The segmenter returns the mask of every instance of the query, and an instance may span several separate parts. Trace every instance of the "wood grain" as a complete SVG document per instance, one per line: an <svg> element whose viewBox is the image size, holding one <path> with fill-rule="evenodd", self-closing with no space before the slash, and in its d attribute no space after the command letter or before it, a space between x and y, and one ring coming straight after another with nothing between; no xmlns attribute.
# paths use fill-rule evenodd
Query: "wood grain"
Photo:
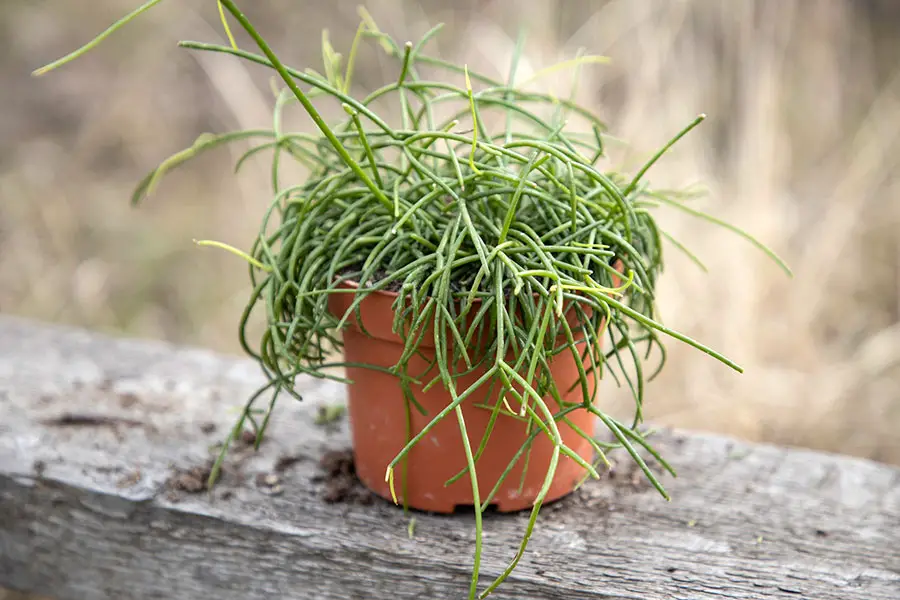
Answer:
<svg viewBox="0 0 900 600"><path fill-rule="evenodd" d="M327 428L314 424L318 406L342 401L342 386L308 379L300 383L305 402L282 401L269 435L258 453L244 445L229 460L222 483L210 493L196 490L196 482L241 405L261 380L252 362L148 341L118 340L91 333L0 317L0 586L74 600L174 598L261 599L465 599L475 536L471 513L442 517L417 513L414 538L408 537L409 516L385 501L327 503L318 463L325 452L348 448L346 423ZM507 599L740 599L893 600L900 598L900 469L847 457L740 442L711 435L666 432L656 441L680 475L664 480L674 499L668 504L632 473L626 456L612 476L587 484L576 495L546 508L519 569L493 597ZM524 515L487 515L483 585L500 572L519 544Z"/></svg>

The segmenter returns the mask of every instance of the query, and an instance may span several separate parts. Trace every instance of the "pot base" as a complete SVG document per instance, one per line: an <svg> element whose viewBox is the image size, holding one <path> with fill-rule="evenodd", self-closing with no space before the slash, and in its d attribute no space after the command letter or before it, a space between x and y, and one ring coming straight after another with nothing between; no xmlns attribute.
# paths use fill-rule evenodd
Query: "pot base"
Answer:
<svg viewBox="0 0 900 600"><path fill-rule="evenodd" d="M349 415L357 474L364 485L381 497L391 499L390 487L385 479L388 466L408 441L406 403L397 378L386 373L363 368L347 368L347 375L354 383L349 386ZM467 461L457 414L450 413L437 423L394 468L394 488L399 503L424 511L451 513L459 506L474 506L471 476L467 472L451 484L445 483L466 468ZM479 489L479 503L483 503L528 438L525 421L501 414L491 423L491 411L480 406L492 406L497 400L487 384L461 405L470 448L474 454L481 445L486 431L490 428L490 435L476 466ZM513 512L531 508L544 483L555 446L545 433L539 433L527 451L523 451L490 501L502 512ZM426 392L413 385L412 393L428 414L424 415L409 406L410 431L412 436L423 430L450 402L449 395L437 384ZM570 457L560 454L555 475L544 502L560 499L570 493L586 474L586 470ZM390 346L363 357L358 355L358 349L387 344L354 331L345 331L347 362L373 364L376 356L392 365ZM557 422L564 443L589 463L593 460L593 446L565 422ZM588 410L577 409L566 416L579 431L593 433L596 419ZM571 403L582 397L581 388L572 391ZM548 407L553 413L559 409L548 399ZM471 384L461 380L462 387Z"/></svg>
<svg viewBox="0 0 900 600"><path fill-rule="evenodd" d="M470 488L463 502L456 502L450 497L443 494L443 489L436 493L420 492L416 494L410 494L408 506L412 509L428 513L449 514L474 511L474 504L471 500L471 485L468 477L461 480ZM534 504L534 497L507 495L499 498L495 497L488 506L488 511L494 511L502 513L511 513L531 510ZM372 479L367 479L357 473L362 484L371 492L383 499L393 503L389 488L383 481L383 476ZM542 505L546 506L560 500L573 493L577 484L581 480L584 470L578 466L582 473L572 486L556 486L555 493L549 493L544 499ZM397 504L402 506L404 502L404 497L401 484L395 482L395 490L397 494ZM482 495L487 495L491 490L480 490ZM394 477L399 480L399 475Z"/></svg>

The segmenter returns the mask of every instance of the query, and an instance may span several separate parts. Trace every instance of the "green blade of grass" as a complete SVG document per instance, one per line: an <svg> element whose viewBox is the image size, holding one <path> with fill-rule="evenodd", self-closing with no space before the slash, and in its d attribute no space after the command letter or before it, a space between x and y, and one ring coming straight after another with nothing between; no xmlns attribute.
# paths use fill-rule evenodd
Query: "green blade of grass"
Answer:
<svg viewBox="0 0 900 600"><path fill-rule="evenodd" d="M112 34L161 2L163 0L150 0L145 3L130 13L113 24L103 32L81 47L61 58L33 71L33 76L41 76L66 64L80 57L96 47Z"/></svg>

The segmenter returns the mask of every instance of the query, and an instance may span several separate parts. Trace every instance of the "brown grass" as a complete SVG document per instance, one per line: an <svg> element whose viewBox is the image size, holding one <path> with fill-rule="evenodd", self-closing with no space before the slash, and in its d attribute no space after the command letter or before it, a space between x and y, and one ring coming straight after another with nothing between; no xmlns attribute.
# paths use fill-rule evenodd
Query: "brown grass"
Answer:
<svg viewBox="0 0 900 600"><path fill-rule="evenodd" d="M747 369L740 377L698 353L671 344L672 362L651 389L649 416L665 423L900 462L900 201L900 76L892 33L900 24L900 12L888 2L747 1L694 0L664 1L489 0L405 2L383 0L367 3L379 23L395 37L414 40L438 20L449 26L432 50L501 75L506 68L519 22L530 29L526 72L572 56L579 47L612 57L612 64L583 70L578 99L593 104L630 147L614 148L621 165L634 165L701 111L710 118L655 170L655 184L707 183L711 193L696 205L751 231L788 259L797 274L791 281L741 240L673 213L665 221L710 267L705 275L672 251L661 301L666 322L726 352ZM193 246L192 238L214 238L245 247L269 198L264 158L234 178L229 171L235 155L222 151L175 173L141 210L128 207L130 187L162 158L190 144L200 132L269 124L268 73L220 56L203 56L173 47L183 38L223 41L214 9L188 13L196 3L168 3L79 62L39 80L28 78L29 71L80 44L136 4L136 0L97 0L89 11L45 0L5 0L0 27L0 311L131 335L163 338L237 352L236 320L248 290L244 267L231 256ZM320 30L327 26L337 47L346 48L356 26L355 2L305 3L270 0L250 12L282 57L297 66L320 66ZM374 52L367 55L356 84L369 88L393 76L394 68ZM547 87L569 91L568 74L545 79ZM624 402L625 394L607 386L609 402Z"/></svg>

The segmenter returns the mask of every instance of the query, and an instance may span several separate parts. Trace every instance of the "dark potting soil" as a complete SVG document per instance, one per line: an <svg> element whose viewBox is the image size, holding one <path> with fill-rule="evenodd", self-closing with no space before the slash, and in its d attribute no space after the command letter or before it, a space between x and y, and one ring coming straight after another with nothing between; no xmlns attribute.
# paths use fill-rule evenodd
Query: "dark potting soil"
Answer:
<svg viewBox="0 0 900 600"><path fill-rule="evenodd" d="M374 494L367 489L357 477L352 449L327 451L322 457L319 465L324 483L323 500L328 503L343 503L367 505L372 503L375 498Z"/></svg>
<svg viewBox="0 0 900 600"><path fill-rule="evenodd" d="M454 293L464 293L469 291L470 281L451 280L450 285L450 290ZM390 277L390 273L382 269L378 269L373 275L369 282L370 284L374 283L378 283L387 279ZM402 288L403 280L391 280L382 290L390 292L399 292ZM341 275L357 274L361 270L358 268L347 268L342 271ZM489 282L489 278L482 279L482 285L487 285ZM506 291L508 297L511 291L511 288Z"/></svg>
<svg viewBox="0 0 900 600"><path fill-rule="evenodd" d="M452 280L450 283L450 290L454 293L464 293L469 291L471 282L471 278L467 277L462 280ZM389 278L390 273L383 269L378 269L373 274L368 284L378 283ZM391 280L382 290L390 292L399 292L402 288L403 280ZM361 270L361 266L354 266L343 269L339 274L345 276L358 274ZM614 257L609 260L609 265L615 265L619 259ZM505 292L507 298L511 295L512 289L508 288ZM482 279L482 285L487 285L489 282L489 278ZM475 276L473 271L472 276Z"/></svg>
<svg viewBox="0 0 900 600"><path fill-rule="evenodd" d="M380 269L374 273L372 278L367 284L377 283L387 278L389 275L387 271ZM402 287L402 280L393 280L387 284L387 286L383 288L384 291L393 292L399 292ZM359 273L361 269L358 267L347 267L340 272L341 277Z"/></svg>

